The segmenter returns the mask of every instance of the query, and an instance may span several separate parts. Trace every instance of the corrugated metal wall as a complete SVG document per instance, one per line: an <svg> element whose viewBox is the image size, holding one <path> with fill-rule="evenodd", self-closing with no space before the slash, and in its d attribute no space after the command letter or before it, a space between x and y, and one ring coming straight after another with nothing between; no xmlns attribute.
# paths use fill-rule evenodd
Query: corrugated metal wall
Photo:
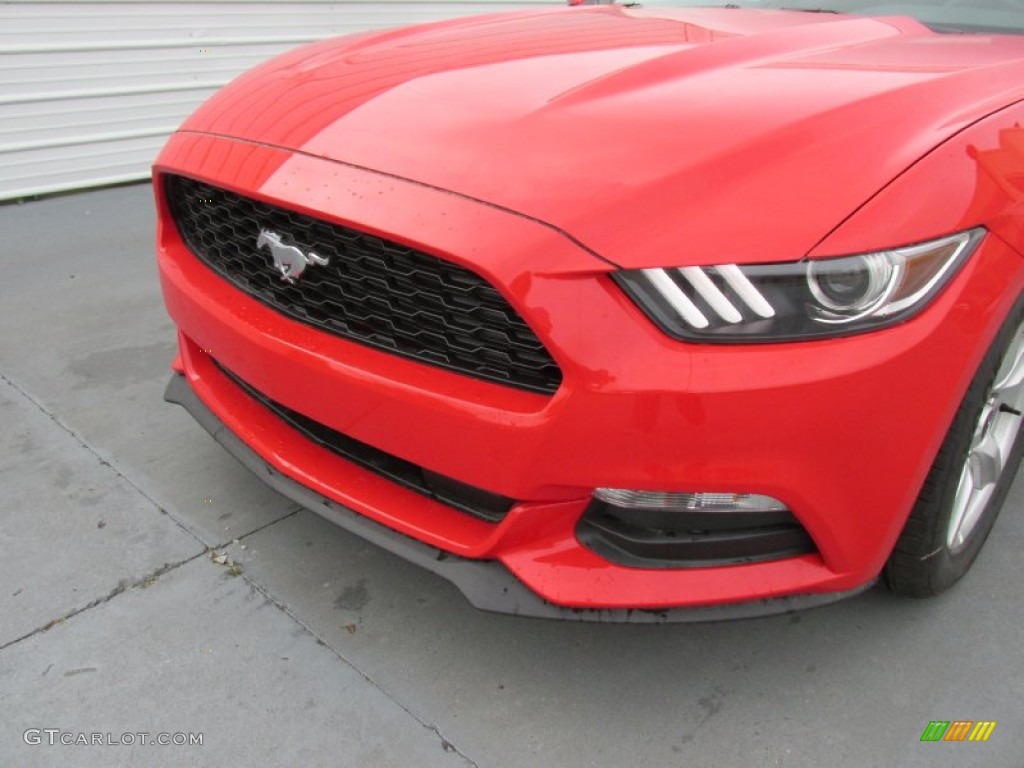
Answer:
<svg viewBox="0 0 1024 768"><path fill-rule="evenodd" d="M14 0L0 3L0 200L146 178L152 160L168 134L207 96L246 68L295 45L333 35L463 15L555 3L559 0L477 0L473 2L426 2L422 0L380 0L373 2L202 0L111 2Z"/></svg>

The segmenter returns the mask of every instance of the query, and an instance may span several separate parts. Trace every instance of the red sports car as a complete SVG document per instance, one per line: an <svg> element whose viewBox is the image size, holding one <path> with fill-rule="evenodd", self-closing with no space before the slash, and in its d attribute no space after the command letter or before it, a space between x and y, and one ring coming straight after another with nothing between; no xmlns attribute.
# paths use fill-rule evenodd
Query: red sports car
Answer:
<svg viewBox="0 0 1024 768"><path fill-rule="evenodd" d="M1024 381L1024 9L1012 0L936 3L813 0L805 10L732 0L693 7L602 6L532 10L353 36L302 47L244 74L201 107L169 141L155 165L159 268L168 309L179 330L180 351L167 393L264 481L316 512L455 583L474 605L498 612L586 619L655 621L747 616L817 605L863 590L881 576L898 595L942 593L968 571L992 527L1020 462Z"/></svg>

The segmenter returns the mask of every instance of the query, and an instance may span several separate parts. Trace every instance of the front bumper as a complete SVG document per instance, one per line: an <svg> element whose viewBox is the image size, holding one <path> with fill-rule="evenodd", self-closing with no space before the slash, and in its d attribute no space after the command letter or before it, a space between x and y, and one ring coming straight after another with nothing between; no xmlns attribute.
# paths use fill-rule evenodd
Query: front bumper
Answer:
<svg viewBox="0 0 1024 768"><path fill-rule="evenodd" d="M375 522L315 492L278 471L238 438L194 393L182 374L173 374L165 390L165 400L183 407L235 458L272 489L339 526L402 558L442 577L456 586L473 606L482 610L529 617L601 622L646 623L697 622L750 618L798 611L820 606L860 593L871 585L844 592L791 596L747 602L674 609L591 609L569 608L547 602L531 591L498 562L493 560L473 560L451 555Z"/></svg>
<svg viewBox="0 0 1024 768"><path fill-rule="evenodd" d="M278 315L218 278L184 248L160 200L159 263L166 304L180 331L181 355L176 366L203 407L274 476L304 489L306 505L339 520L367 519L365 530L386 530L410 557L424 565L442 551L460 574L503 573L451 579L482 607L544 616L582 610L610 617L618 611L708 608L725 605L742 616L824 602L863 588L878 577L977 363L1003 317L1006 280L1021 281L1020 257L991 237L935 303L912 322L881 332L843 339L753 347L719 347L679 343L664 336L619 291L607 274L612 269L575 241L539 222L437 189L296 153L202 135L177 134L157 163L157 191L161 170L181 173L408 244L472 268L496 286L534 329L563 369L563 386L550 398L438 370L334 337ZM789 507L814 541L818 552L773 561L699 568L639 568L611 562L580 543L575 529L595 487L754 493L777 497ZM247 395L217 367L215 360L273 400L364 443L465 484L519 501L500 523L489 523L392 484L303 438ZM510 602L480 597L475 590L496 594L510 588ZM672 261L653 253L652 264Z"/></svg>

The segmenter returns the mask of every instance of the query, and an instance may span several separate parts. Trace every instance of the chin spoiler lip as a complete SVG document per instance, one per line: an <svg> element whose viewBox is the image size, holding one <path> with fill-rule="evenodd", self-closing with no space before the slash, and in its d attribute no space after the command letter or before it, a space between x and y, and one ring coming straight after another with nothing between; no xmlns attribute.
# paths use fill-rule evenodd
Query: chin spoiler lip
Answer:
<svg viewBox="0 0 1024 768"><path fill-rule="evenodd" d="M616 282L663 331L677 339L723 343L791 341L853 334L874 330L906 320L924 308L940 292L982 240L986 230L977 228L920 244L847 257L752 265L723 264L705 267L653 268L621 271L612 275Z"/></svg>

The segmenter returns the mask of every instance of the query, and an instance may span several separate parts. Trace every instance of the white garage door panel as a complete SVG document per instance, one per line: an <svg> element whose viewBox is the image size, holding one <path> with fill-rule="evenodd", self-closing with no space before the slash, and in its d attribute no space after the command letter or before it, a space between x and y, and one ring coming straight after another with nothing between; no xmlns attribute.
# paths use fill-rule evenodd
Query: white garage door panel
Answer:
<svg viewBox="0 0 1024 768"><path fill-rule="evenodd" d="M205 98L236 75L271 56L302 43L341 34L478 13L562 4L557 0L522 0L518 2L427 2L386 0L379 2L257 2L241 1L40 2L36 0L0 1L0 200L143 178L167 135Z"/></svg>
<svg viewBox="0 0 1024 768"><path fill-rule="evenodd" d="M99 35L105 42L138 45L150 40L191 41L213 37L242 39L302 36L317 39L323 36L324 24L377 27L477 13L514 9L543 3L523 2L307 2L279 3L239 2L194 2L50 3L30 2L18 3L6 14L4 28L0 33L0 44L84 47L91 42L82 33Z"/></svg>
<svg viewBox="0 0 1024 768"><path fill-rule="evenodd" d="M148 167L165 140L164 136L137 139L128 139L116 142L101 142L90 145L90 152L83 152L80 147L71 148L61 147L19 152L14 162L4 168L4 180L21 191L16 197L129 181L148 177Z"/></svg>
<svg viewBox="0 0 1024 768"><path fill-rule="evenodd" d="M88 141L88 136L120 129L155 127L159 125L176 127L183 113L192 108L197 98L201 99L207 92L193 93L158 93L148 96L144 106L137 100L115 97L61 100L37 105L30 113L18 104L0 104L0 153L16 143L33 140L60 141Z"/></svg>
<svg viewBox="0 0 1024 768"><path fill-rule="evenodd" d="M202 79L227 80L243 68L251 67L280 50L279 45L241 47L237 51L224 47L204 56L201 69L197 66L195 53L176 49L105 51L90 55L79 55L73 67L67 57L56 57L51 54L23 54L6 56L11 69L0 70L0 100L22 94L59 93L73 90L102 88L106 84L133 85L157 87L163 84Z"/></svg>

